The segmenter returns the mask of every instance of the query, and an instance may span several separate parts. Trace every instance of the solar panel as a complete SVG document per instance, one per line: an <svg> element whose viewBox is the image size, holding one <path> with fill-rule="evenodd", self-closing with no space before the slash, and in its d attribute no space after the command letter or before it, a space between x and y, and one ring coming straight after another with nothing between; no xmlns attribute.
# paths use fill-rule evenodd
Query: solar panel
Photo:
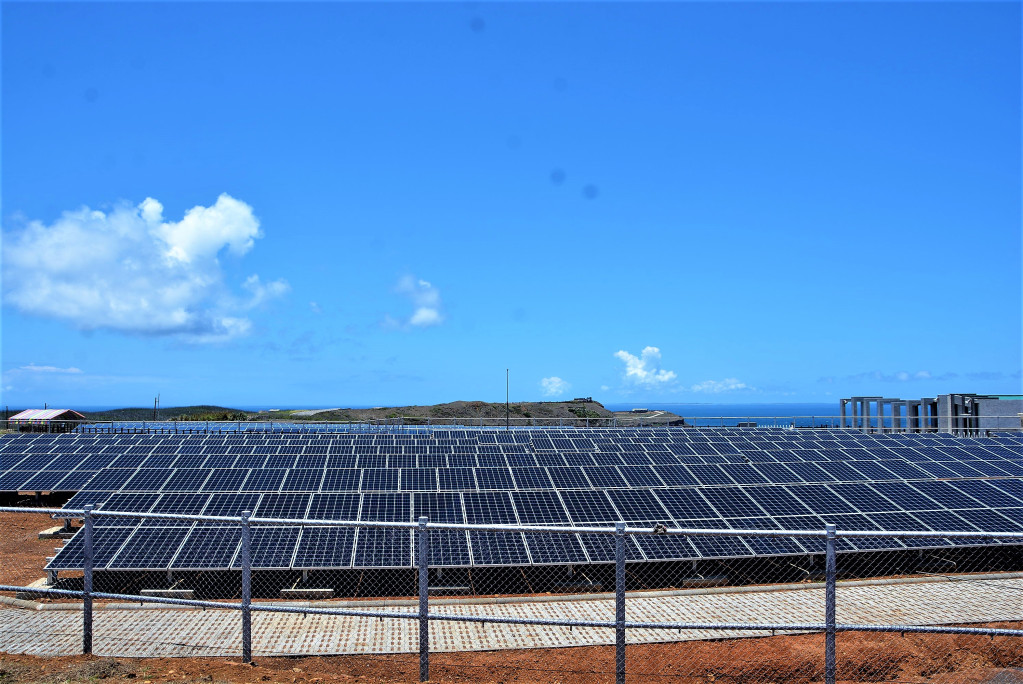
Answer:
<svg viewBox="0 0 1023 684"><path fill-rule="evenodd" d="M295 569L346 568L352 565L354 553L356 530L352 528L326 527L307 527L302 530L295 554L293 565Z"/></svg>
<svg viewBox="0 0 1023 684"><path fill-rule="evenodd" d="M549 524L569 524L569 518L556 493L545 491L516 491L511 494L520 522L524 525Z"/></svg>
<svg viewBox="0 0 1023 684"><path fill-rule="evenodd" d="M190 531L190 527L182 526L139 526L110 560L101 566L97 559L96 566L111 569L145 569L158 570L168 567L182 542Z"/></svg>
<svg viewBox="0 0 1023 684"><path fill-rule="evenodd" d="M266 527L254 527L251 532L251 552L253 569L288 569L292 567L292 561L301 527L271 526ZM235 568L240 567L240 554L237 555L233 564Z"/></svg>
<svg viewBox="0 0 1023 684"><path fill-rule="evenodd" d="M191 529L187 537L182 541L179 551L170 565L171 568L194 569L229 569L240 547L241 531L240 526L222 526L199 523Z"/></svg>
<svg viewBox="0 0 1023 684"><path fill-rule="evenodd" d="M359 568L411 567L413 565L411 551L411 534L409 530L374 528L360 528L357 533L353 566Z"/></svg>
<svg viewBox="0 0 1023 684"><path fill-rule="evenodd" d="M802 523L818 525L831 518L844 525L893 527L899 521L927 528L944 521L972 529L1013 528L1020 516L1023 449L1018 438L963 439L931 434L873 435L775 429L571 430L440 430L408 435L381 434L111 435L16 435L0 438L0 490L46 491L59 487L78 492L66 505L73 509L88 501L129 508L208 513L234 516L259 507L259 515L408 521L424 512L432 519L488 524L609 524L623 518L636 525L661 521L690 526ZM504 552L496 537L480 536L478 551L471 535L462 541L456 534L448 558L476 564L577 561L580 555L606 563L607 539L560 551L529 548L510 540ZM800 548L819 553L817 541L788 544L750 538L733 545L678 546L678 542L645 542L633 548L635 559L702 558L743 556L745 547L763 555L782 555ZM189 549L198 542L189 535L176 553L179 559L199 559ZM910 549L950 545L950 541L907 539ZM894 548L859 540L842 551ZM122 524L100 518L103 528Z"/></svg>
<svg viewBox="0 0 1023 684"><path fill-rule="evenodd" d="M527 547L533 564L543 565L550 564L577 564L586 563L588 560L578 535L558 534L524 533Z"/></svg>
<svg viewBox="0 0 1023 684"><path fill-rule="evenodd" d="M467 492L462 495L467 523L477 525L513 525L519 524L508 492Z"/></svg>
<svg viewBox="0 0 1023 684"><path fill-rule="evenodd" d="M470 531L469 536L473 564L485 566L516 565L527 565L530 561L522 534L517 532L504 532Z"/></svg>

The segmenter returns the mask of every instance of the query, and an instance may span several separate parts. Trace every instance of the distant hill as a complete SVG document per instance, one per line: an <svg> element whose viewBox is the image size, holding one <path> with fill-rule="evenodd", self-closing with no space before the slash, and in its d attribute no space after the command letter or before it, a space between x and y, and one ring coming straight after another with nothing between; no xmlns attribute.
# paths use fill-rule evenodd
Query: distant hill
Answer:
<svg viewBox="0 0 1023 684"><path fill-rule="evenodd" d="M455 423L494 426L504 425L506 417L506 406L503 402L456 401L433 405L413 405L396 407L344 408L318 410L287 410L255 412L210 405L162 408L158 412L157 420L228 421L254 420L280 422L370 422L381 423L400 420L406 425ZM673 413L662 411L653 411L639 416L626 412L611 412L599 402L587 398L569 401L513 402L507 407L511 425L529 425L535 418L537 425L550 425L555 422L566 425L606 425L616 418L619 424L628 424L642 420L643 424L682 425L682 419ZM107 421L153 421L153 408L124 408L106 411L84 413L88 419Z"/></svg>
<svg viewBox="0 0 1023 684"><path fill-rule="evenodd" d="M478 401L456 401L434 405L419 405L362 409L339 409L320 412L301 417L306 420L323 421L354 421L373 420L380 421L402 417L409 418L435 419L441 422L445 419L459 419L482 420L484 425L503 424L506 414L506 404ZM595 401L571 401L567 402L514 402L507 407L509 416L518 424L523 424L523 419L538 418L567 420L593 418L611 418L614 414ZM405 423L427 422L414 420Z"/></svg>
<svg viewBox="0 0 1023 684"><path fill-rule="evenodd" d="M228 420L247 420L256 414L241 410L209 405L160 408L157 412L156 420L194 420L205 421ZM82 412L89 420L110 421L154 421L154 412L153 407L147 408L126 408L95 412Z"/></svg>

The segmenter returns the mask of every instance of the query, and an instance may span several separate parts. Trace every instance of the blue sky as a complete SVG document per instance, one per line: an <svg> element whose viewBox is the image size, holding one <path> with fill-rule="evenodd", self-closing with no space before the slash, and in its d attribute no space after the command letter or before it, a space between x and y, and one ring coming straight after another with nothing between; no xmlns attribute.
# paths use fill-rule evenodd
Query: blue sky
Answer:
<svg viewBox="0 0 1023 684"><path fill-rule="evenodd" d="M14 406L146 405L159 392L163 405L390 405L471 399L504 400L505 369L510 367L512 400L591 396L609 403L830 401L855 394L916 397L948 392L1017 393L1021 386L1020 4L997 3L88 4L2 4L2 218L3 238L2 403Z"/></svg>

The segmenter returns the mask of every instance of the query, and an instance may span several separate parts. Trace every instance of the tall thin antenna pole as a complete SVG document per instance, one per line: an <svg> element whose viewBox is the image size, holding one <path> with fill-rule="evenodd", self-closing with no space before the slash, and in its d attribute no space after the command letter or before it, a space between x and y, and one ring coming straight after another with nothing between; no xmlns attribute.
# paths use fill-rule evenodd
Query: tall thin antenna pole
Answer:
<svg viewBox="0 0 1023 684"><path fill-rule="evenodd" d="M510 422L509 383L509 369L506 368L506 431L510 430Z"/></svg>

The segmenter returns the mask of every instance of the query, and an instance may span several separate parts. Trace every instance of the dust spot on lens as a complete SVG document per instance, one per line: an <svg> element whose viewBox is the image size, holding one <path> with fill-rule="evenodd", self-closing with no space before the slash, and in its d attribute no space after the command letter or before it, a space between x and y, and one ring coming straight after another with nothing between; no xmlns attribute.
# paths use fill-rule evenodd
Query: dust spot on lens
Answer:
<svg viewBox="0 0 1023 684"><path fill-rule="evenodd" d="M561 185L565 182L566 178L565 172L561 169L555 169L550 173L550 178L551 182L555 185Z"/></svg>
<svg viewBox="0 0 1023 684"><path fill-rule="evenodd" d="M519 136L515 135L510 135L506 140L506 144L508 148L512 150L518 150L521 146L521 140Z"/></svg>
<svg viewBox="0 0 1023 684"><path fill-rule="evenodd" d="M562 77L559 77L554 80L554 86L555 90L559 92L563 92L567 90L568 84L566 79Z"/></svg>
<svg viewBox="0 0 1023 684"><path fill-rule="evenodd" d="M589 184L584 187L582 191L584 198L589 199L594 199L598 197L599 193L599 188L593 184Z"/></svg>
<svg viewBox="0 0 1023 684"><path fill-rule="evenodd" d="M85 100L90 103L95 102L98 98L99 94L97 88L91 87L86 89L84 96Z"/></svg>
<svg viewBox="0 0 1023 684"><path fill-rule="evenodd" d="M475 17L470 21L470 26L471 30L475 33L481 33L485 31L486 25L485 21L479 17Z"/></svg>

